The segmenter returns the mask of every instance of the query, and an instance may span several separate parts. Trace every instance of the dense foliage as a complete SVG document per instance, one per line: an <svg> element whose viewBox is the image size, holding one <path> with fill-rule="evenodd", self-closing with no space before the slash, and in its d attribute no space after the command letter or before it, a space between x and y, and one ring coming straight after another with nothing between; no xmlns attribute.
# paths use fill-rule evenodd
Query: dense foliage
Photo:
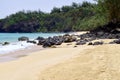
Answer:
<svg viewBox="0 0 120 80"><path fill-rule="evenodd" d="M100 9L99 4L95 4L87 2L84 2L81 4L74 3L70 6L64 6L60 8L56 8L56 7L50 12L52 13L45 13L41 11L21 11L6 17L5 19L1 19L0 22L0 32L63 32L74 31L89 30L93 29L98 26L105 24L107 22L106 15L102 15L105 13L101 13Z"/></svg>
<svg viewBox="0 0 120 80"><path fill-rule="evenodd" d="M102 10L102 12L105 12L107 17L109 20L109 22L115 22L113 23L120 22L120 0L97 0L97 1L100 6Z"/></svg>

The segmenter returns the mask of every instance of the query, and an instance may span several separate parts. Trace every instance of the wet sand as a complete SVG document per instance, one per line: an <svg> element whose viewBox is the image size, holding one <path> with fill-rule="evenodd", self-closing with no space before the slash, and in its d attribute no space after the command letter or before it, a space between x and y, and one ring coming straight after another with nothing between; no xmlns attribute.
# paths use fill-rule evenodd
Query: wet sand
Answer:
<svg viewBox="0 0 120 80"><path fill-rule="evenodd" d="M22 49L11 52L3 54L0 54L0 63L3 62L5 62L15 60L21 58L19 57L23 57L27 56L32 53L35 52L36 52L44 49L46 49L41 46L33 45L35 46L30 46L24 49Z"/></svg>

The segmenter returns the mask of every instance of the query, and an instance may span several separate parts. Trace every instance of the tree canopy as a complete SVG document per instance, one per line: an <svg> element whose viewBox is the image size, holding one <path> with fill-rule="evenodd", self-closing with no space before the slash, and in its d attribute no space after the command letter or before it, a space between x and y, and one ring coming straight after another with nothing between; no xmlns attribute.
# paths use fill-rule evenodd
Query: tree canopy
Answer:
<svg viewBox="0 0 120 80"><path fill-rule="evenodd" d="M103 25L108 21L115 20L119 21L120 19L120 13L117 13L116 10L118 11L119 6L114 6L120 2L120 1L114 0L112 1L118 1L116 2L112 2L108 0L97 0L98 2L98 4L94 3L92 3L84 1L82 4L73 2L72 5L68 6L63 6L60 8L54 7L51 11L50 13L46 13L39 10L37 11L20 11L15 14L10 15L5 18L0 20L0 32L63 32L87 30L91 30L99 26ZM113 6L111 7L109 7L111 3L115 3L111 5ZM114 11L111 11L112 10Z"/></svg>
<svg viewBox="0 0 120 80"><path fill-rule="evenodd" d="M105 13L107 16L109 20L110 21L115 22L113 23L120 22L120 0L97 0L98 3L103 10L104 8Z"/></svg>

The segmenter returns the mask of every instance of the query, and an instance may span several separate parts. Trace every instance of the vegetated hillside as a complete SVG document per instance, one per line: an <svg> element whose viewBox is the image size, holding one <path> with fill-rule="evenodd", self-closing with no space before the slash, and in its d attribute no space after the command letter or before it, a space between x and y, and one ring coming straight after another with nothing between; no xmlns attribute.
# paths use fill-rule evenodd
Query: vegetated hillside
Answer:
<svg viewBox="0 0 120 80"><path fill-rule="evenodd" d="M56 8L55 6L51 12L52 13L45 13L41 11L21 11L6 17L5 19L1 19L0 22L0 32L65 32L74 31L89 30L93 29L98 26L105 24L107 20L106 20L105 16L100 14L98 8L99 10L99 8L98 4L95 4L87 2L83 2L82 4L72 3L72 5L70 6L64 6L60 8Z"/></svg>

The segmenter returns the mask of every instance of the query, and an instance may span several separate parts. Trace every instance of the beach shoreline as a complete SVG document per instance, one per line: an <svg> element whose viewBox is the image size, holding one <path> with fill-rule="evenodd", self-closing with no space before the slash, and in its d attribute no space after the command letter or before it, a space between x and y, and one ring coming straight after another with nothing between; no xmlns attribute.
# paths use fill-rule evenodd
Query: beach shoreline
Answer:
<svg viewBox="0 0 120 80"><path fill-rule="evenodd" d="M3 62L9 62L10 61L19 59L19 58L27 56L32 53L46 49L41 46L33 45L30 46L26 47L27 48L20 49L6 53L2 54L0 54L0 63Z"/></svg>
<svg viewBox="0 0 120 80"><path fill-rule="evenodd" d="M96 66L95 69L98 65L98 70L100 65L100 69L105 67L102 65L104 64L105 66L107 65L104 61L106 61L106 54L107 52L109 57L111 55L114 55L114 58L112 59L115 59L114 50L115 50L115 53L119 52L119 48L120 46L117 44L110 44L108 43L114 40L112 39L99 39L95 40L94 39L93 43L96 41L104 42L104 44L100 45L88 45L88 43L87 43L84 45L76 45L76 42L72 41L74 42L63 43L60 45L56 45L52 47L44 48L41 46L35 45L30 48L31 47L27 47L30 49L24 49L17 52L16 51L13 53L1 55L0 57L3 58L5 57L5 60L2 61L1 59L0 64L0 79L3 80L50 80L48 79L55 80L60 80L58 79L65 80L73 80L78 79L89 80L89 79L82 77L84 78L78 76L80 72L80 76L83 72L84 76L88 76L85 73L86 73L91 76L89 77L93 80L95 80L93 76L87 72L89 70L89 66L91 71L92 71L92 67ZM96 64L93 65L95 66L91 66L94 64L88 62L91 61ZM72 34L77 35L75 34L79 35L79 31L78 33L72 33L71 36ZM65 74L67 76L61 77L61 75L63 75ZM103 63L100 63L102 60L103 60L103 62ZM87 70L85 72L81 70ZM119 54L115 54L119 56L120 56ZM69 75L71 75L70 79L69 76ZM97 79L100 80L104 80L102 79ZM15 59L11 59L11 57L13 58ZM114 64L113 62L112 65L114 65ZM119 60L118 57L117 60ZM115 64L115 65L119 65L117 64ZM99 63L99 65L98 64L96 63ZM116 48L117 46L117 50ZM110 54L109 56L109 52ZM80 70L79 68L80 66ZM74 75L75 73L76 75ZM87 64L89 65L86 65ZM99 70L98 71L99 73ZM77 78L76 77L77 75Z"/></svg>
<svg viewBox="0 0 120 80"><path fill-rule="evenodd" d="M22 57L27 56L31 53L36 52L47 48L43 48L42 45L39 45L31 43L27 43L27 41L19 41L17 42L11 42L10 44L4 45L2 46L1 44L0 49L0 62L5 62L18 59L18 58ZM65 34L76 35L80 35L85 33L87 32L84 31L80 32L73 32L67 33ZM60 35L64 35L62 34L58 34L58 36ZM60 45L57 47L61 47L61 45ZM46 34L45 34L45 35L49 36ZM33 39L32 39L33 41L35 40ZM65 44L62 45L63 47L64 45ZM51 34L50 36L52 36Z"/></svg>
<svg viewBox="0 0 120 80"><path fill-rule="evenodd" d="M73 43L70 44L72 45L66 45L69 43L64 43L61 45L57 47L59 48L49 48L35 52L33 52L27 56L21 57L19 59L5 62L1 63L0 64L0 79L3 80L9 80L7 79L12 80L38 80L38 76L40 73L42 71L46 69L59 63L61 63L65 61L75 57L79 54L81 54L81 52L87 49L90 49L94 47L90 46L85 46L87 45L82 46L82 45L77 47L73 47L76 45Z"/></svg>

